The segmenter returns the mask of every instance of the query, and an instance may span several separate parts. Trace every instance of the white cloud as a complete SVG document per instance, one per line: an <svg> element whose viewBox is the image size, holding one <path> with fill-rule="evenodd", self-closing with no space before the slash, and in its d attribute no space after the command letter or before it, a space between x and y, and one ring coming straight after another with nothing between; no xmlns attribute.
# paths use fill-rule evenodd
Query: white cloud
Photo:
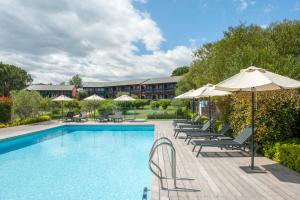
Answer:
<svg viewBox="0 0 300 200"><path fill-rule="evenodd" d="M55 1L49 0L0 0L0 60L7 63L16 64L26 69L34 76L35 82L50 82L57 83L67 80L73 75L78 73L83 76L84 80L115 80L161 76L169 75L174 68L181 65L190 64L192 57L192 48L183 46L178 46L173 49L162 51L160 47L165 40L158 26L148 13L142 12L134 8L132 0L59 0ZM140 54L137 43L141 43L150 54L144 55Z"/></svg>
<svg viewBox="0 0 300 200"><path fill-rule="evenodd" d="M275 10L276 8L277 7L271 4L269 4L262 10L266 13L269 13Z"/></svg>
<svg viewBox="0 0 300 200"><path fill-rule="evenodd" d="M238 11L242 11L240 12L244 11L250 6L254 5L256 2L257 1L251 0L233 0L238 3Z"/></svg>
<svg viewBox="0 0 300 200"><path fill-rule="evenodd" d="M296 1L295 5L294 6L291 10L291 11L295 11L294 12L300 11L300 1Z"/></svg>

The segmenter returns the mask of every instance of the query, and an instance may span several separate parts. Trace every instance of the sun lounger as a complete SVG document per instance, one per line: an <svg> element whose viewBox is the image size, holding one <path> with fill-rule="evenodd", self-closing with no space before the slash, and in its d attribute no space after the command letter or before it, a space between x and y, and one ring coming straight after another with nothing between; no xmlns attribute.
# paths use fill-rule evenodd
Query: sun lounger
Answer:
<svg viewBox="0 0 300 200"><path fill-rule="evenodd" d="M187 135L187 134L192 133L207 132L209 130L210 126L210 123L212 127L213 125L214 124L216 120L215 119L211 119L211 121L207 121L201 128L189 129L188 128L184 129L185 128L178 130L176 130L174 134L175 138L177 138L179 134L179 133L183 133ZM187 138L186 139L187 141Z"/></svg>
<svg viewBox="0 0 300 200"><path fill-rule="evenodd" d="M100 115L98 119L100 123L101 122L108 122L109 120L109 115L107 114L103 114L101 115Z"/></svg>
<svg viewBox="0 0 300 200"><path fill-rule="evenodd" d="M239 136L232 140L193 140L191 143L194 145L193 152L198 145L200 147L196 156L198 157L202 149L202 147L216 147L225 148L240 149L245 146L246 141L251 137L252 133L252 128L251 127L245 128L239 135Z"/></svg>
<svg viewBox="0 0 300 200"><path fill-rule="evenodd" d="M64 122L73 121L73 118L75 114L73 113L75 112L68 112L65 118L64 117Z"/></svg>
<svg viewBox="0 0 300 200"><path fill-rule="evenodd" d="M230 129L230 128L229 124L225 124L222 128L219 133L214 132L210 133L209 131L201 132L190 132L186 133L186 141L188 141L187 144L189 144L192 139L197 138L201 138L201 137L213 139L212 138L228 139L231 137L226 137L225 135Z"/></svg>
<svg viewBox="0 0 300 200"><path fill-rule="evenodd" d="M78 116L74 116L74 120L78 122L80 122L84 120L84 121L88 121L88 115L84 112L80 113Z"/></svg>
<svg viewBox="0 0 300 200"><path fill-rule="evenodd" d="M115 114L110 116L111 121L118 122L122 122L123 121L123 117L121 112L116 112Z"/></svg>
<svg viewBox="0 0 300 200"><path fill-rule="evenodd" d="M187 120L182 119L178 120L173 120L173 126L175 127L179 124L199 124L200 115L197 115L194 119L190 120L187 119Z"/></svg>

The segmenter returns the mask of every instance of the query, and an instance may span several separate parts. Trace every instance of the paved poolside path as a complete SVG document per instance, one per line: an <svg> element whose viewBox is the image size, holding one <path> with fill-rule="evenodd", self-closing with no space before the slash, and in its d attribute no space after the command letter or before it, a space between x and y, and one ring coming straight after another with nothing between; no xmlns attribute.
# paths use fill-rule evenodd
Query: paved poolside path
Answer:
<svg viewBox="0 0 300 200"><path fill-rule="evenodd" d="M217 199L228 199L232 200L237 199L260 199L280 200L278 199L293 200L300 199L300 174L295 172L264 157L255 157L256 165L266 170L266 173L255 173L249 174L239 167L249 165L250 159L247 154L239 151L221 150L217 148L203 148L203 152L196 159L195 152L192 152L192 145L186 145L183 139L174 139L171 122L156 122L156 138L164 136L171 139L175 147L177 154L177 181L178 189L173 189L173 184L172 179L164 180L164 185L169 187L167 190L161 190L159 182L157 178L153 176L152 185L152 192L151 194L152 200L169 200L167 199L176 200ZM161 167L168 177L171 177L170 160L170 152L165 148L161 148L158 152L156 156Z"/></svg>

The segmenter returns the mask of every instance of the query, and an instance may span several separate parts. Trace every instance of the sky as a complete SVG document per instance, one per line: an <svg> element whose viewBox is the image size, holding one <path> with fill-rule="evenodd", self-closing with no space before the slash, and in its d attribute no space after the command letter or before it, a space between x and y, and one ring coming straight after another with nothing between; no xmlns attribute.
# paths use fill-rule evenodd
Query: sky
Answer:
<svg viewBox="0 0 300 200"><path fill-rule="evenodd" d="M224 32L231 26L236 26L242 23L259 25L266 28L270 23L277 22L287 19L291 20L300 19L300 0L165 0L38 0L0 0L0 61L21 67L31 74L35 83L59 83L69 80L73 75L78 74L86 81L112 81L169 76L176 67L191 64L193 57L193 51L205 43L217 41L222 38Z"/></svg>

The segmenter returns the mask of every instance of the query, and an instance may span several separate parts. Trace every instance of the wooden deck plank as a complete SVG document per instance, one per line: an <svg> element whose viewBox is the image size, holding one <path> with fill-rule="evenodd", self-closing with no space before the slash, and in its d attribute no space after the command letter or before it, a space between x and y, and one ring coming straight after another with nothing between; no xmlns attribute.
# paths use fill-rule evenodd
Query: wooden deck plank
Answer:
<svg viewBox="0 0 300 200"><path fill-rule="evenodd" d="M178 190L174 192L173 187L172 180L168 178L168 187L171 187L168 194L168 199L172 200L175 199L187 199L189 200L204 199L273 199L277 200L286 199L295 200L300 198L300 174L292 171L266 158L262 157L256 157L256 165L266 170L266 173L256 174L247 173L239 167L249 165L250 158L247 153L235 150L221 150L218 148L203 148L203 151L197 159L195 155L197 153L191 151L192 146L187 144L181 139L174 139L173 134L172 122L155 122L156 130L156 138L163 136L168 137L172 141L177 153L177 166ZM163 156L164 158L159 160L166 172L168 177L171 178L170 164L170 155L167 148L162 148L158 156ZM163 195L163 198L152 196L160 194L161 190L158 184L152 184L152 190L157 192L151 194L152 199L166 199L166 195Z"/></svg>

